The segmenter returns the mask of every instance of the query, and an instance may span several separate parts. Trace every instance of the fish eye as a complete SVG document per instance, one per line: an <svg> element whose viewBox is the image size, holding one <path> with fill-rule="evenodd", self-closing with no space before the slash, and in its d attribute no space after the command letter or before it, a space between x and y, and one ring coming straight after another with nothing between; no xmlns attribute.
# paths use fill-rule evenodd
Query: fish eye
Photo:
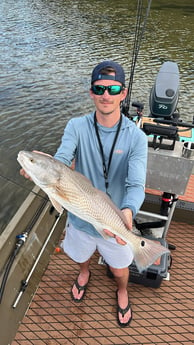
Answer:
<svg viewBox="0 0 194 345"><path fill-rule="evenodd" d="M33 164L34 161L32 157L30 160L30 162L32 162Z"/></svg>
<svg viewBox="0 0 194 345"><path fill-rule="evenodd" d="M143 239L141 242L141 246L144 247L145 245L145 241Z"/></svg>

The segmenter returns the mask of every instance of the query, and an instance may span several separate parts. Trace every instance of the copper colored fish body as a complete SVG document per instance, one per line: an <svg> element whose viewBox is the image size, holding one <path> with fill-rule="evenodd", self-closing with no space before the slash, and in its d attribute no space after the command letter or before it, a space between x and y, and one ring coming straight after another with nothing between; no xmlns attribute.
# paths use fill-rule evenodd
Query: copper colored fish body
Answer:
<svg viewBox="0 0 194 345"><path fill-rule="evenodd" d="M116 206L105 193L95 188L87 178L81 174L71 169L61 162L50 156L34 152L20 151L18 155L18 161L27 174L31 177L35 184L39 186L49 197L53 205L58 212L62 212L63 208L84 220L92 224L101 235L105 237L104 229L107 229L121 238L130 245L134 255L134 259L137 267L140 272L148 267L156 261L156 259L169 250L162 245L145 238L136 235L127 229L122 212Z"/></svg>

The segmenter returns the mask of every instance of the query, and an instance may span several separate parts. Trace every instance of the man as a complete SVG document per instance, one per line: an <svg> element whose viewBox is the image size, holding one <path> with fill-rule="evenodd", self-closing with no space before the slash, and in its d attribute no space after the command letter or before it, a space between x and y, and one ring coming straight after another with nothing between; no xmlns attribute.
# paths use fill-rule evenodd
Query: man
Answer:
<svg viewBox="0 0 194 345"><path fill-rule="evenodd" d="M144 190L146 173L147 151L147 139L144 133L131 121L120 113L120 105L127 95L127 90L125 86L125 76L123 68L117 63L112 61L104 61L95 67L92 73L90 95L95 105L96 111L88 115L71 119L65 128L60 147L55 154L55 158L70 166L75 161L75 169L90 179L95 187L107 193L124 214L129 232L132 228L132 221L139 209L144 199ZM129 266L133 260L133 256L130 246L122 240L105 229L106 233L110 236L108 240L103 239L92 225L78 218L72 214L69 214L65 238L63 242L63 247L68 256L79 264L80 272L71 290L71 294L74 301L81 302L85 294L90 277L89 265L91 256L97 249L109 266L114 276L117 286L116 296L117 300L117 323L122 327L128 326L132 318L132 312L128 297L127 289L129 277Z"/></svg>

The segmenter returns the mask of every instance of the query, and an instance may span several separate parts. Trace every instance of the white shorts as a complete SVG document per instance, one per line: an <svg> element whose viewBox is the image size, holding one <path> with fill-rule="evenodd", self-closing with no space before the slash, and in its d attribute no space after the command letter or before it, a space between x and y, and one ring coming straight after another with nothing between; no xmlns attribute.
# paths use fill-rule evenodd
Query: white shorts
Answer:
<svg viewBox="0 0 194 345"><path fill-rule="evenodd" d="M115 238L110 237L106 239L99 237L94 237L85 232L75 229L72 224L68 224L66 228L66 232L65 237L61 245L65 253L73 260L78 263L82 263L87 261L94 253L97 250L103 258L108 265L114 268L119 268L117 269L128 267L131 263L133 259L133 254L131 248L128 244L124 245L121 245L116 242Z"/></svg>

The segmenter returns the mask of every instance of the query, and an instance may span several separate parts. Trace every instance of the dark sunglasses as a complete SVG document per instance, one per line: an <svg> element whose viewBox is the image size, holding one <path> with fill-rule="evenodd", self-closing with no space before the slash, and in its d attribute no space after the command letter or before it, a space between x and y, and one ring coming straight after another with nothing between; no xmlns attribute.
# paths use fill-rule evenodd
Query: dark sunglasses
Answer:
<svg viewBox="0 0 194 345"><path fill-rule="evenodd" d="M120 94L123 89L124 91L124 87L119 85L112 85L108 86L98 85L92 85L91 87L91 91L96 95L103 95L106 89L108 91L109 95L116 95Z"/></svg>

